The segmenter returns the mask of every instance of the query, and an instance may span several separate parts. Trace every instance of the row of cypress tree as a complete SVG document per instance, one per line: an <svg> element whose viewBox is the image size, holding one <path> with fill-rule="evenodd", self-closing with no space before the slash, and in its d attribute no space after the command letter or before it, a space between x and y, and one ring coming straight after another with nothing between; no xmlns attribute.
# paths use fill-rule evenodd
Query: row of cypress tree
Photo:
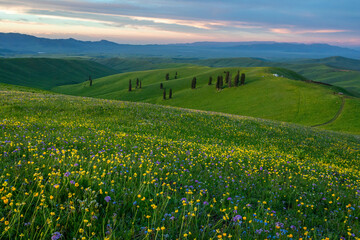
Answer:
<svg viewBox="0 0 360 240"><path fill-rule="evenodd" d="M232 76L230 72L228 71L226 72L225 73L225 83L229 88L233 86L236 87L240 86L245 84L245 73L242 73L240 76L240 71L238 71L238 72L234 79L234 85L232 85ZM224 84L224 77L221 75L220 74L217 78L216 85L216 89L219 90L223 88ZM196 77L194 77L191 82L191 88L194 89L196 88ZM209 77L208 85L212 85L212 76Z"/></svg>
<svg viewBox="0 0 360 240"><path fill-rule="evenodd" d="M139 88L141 89L142 88L142 84L141 79L140 81L137 77L136 82L136 86L134 87ZM132 91L132 81L133 80L129 79L129 86L128 91Z"/></svg>
<svg viewBox="0 0 360 240"><path fill-rule="evenodd" d="M164 87L163 94L163 100L166 100L166 90ZM172 90L170 87L169 92L169 99L173 98L172 97Z"/></svg>
<svg viewBox="0 0 360 240"><path fill-rule="evenodd" d="M170 74L168 73L166 73L165 78L165 80L170 80ZM179 78L178 77L178 73L176 71L174 78L175 79Z"/></svg>

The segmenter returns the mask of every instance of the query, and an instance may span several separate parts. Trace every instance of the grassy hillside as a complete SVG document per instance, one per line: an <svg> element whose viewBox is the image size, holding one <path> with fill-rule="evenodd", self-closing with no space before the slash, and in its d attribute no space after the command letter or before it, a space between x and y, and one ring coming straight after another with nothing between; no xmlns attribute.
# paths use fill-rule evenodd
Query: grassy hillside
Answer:
<svg viewBox="0 0 360 240"><path fill-rule="evenodd" d="M78 83L87 80L90 74L93 78L97 78L117 73L116 71L95 62L83 60L57 59L45 58L17 58L15 59L0 59L0 82L5 83L32 87L46 89L50 89L56 86Z"/></svg>
<svg viewBox="0 0 360 240"><path fill-rule="evenodd" d="M343 239L359 237L360 200L359 196L360 182L360 139L354 136L335 133L288 124L242 117L233 117L145 104L36 93L0 91L0 238L5 239L15 239L19 237L26 239L171 239L306 239Z"/></svg>
<svg viewBox="0 0 360 240"><path fill-rule="evenodd" d="M330 58L302 60L282 62L265 61L261 59L247 58L234 58L212 59L191 61L196 64L213 67L235 67L239 66L244 67L258 67L262 66L283 67L294 71L313 81L317 81L326 83L343 88L348 91L350 95L360 97L360 60L338 57L330 57Z"/></svg>
<svg viewBox="0 0 360 240"><path fill-rule="evenodd" d="M118 73L128 72L158 69L179 67L183 66L190 65L190 63L183 63L174 59L162 58L95 58L93 60L101 64L116 70Z"/></svg>
<svg viewBox="0 0 360 240"><path fill-rule="evenodd" d="M95 80L91 88L88 83L58 87L53 90L71 95L88 96L109 99L118 99L132 101L137 101L219 112L263 118L309 125L316 125L330 120L337 112L341 104L340 96L333 94L334 90L323 85L313 84L302 81L303 77L289 70L278 68L241 68L241 72L246 74L246 85L235 88L225 88L219 92L215 88L215 80L218 75L224 75L224 71L231 71L234 78L238 68L214 68L194 66L190 67L126 73L110 76ZM128 83L130 78L134 87L136 77L142 81L142 89L135 89L131 92L128 91ZM160 88L161 82L167 90L167 95L170 88L173 92L173 99L162 100L163 92ZM191 78L197 76L197 89L190 89ZM172 80L164 81L165 75L169 72ZM208 86L208 80L211 75L213 79L213 85ZM355 132L359 132L360 126L351 126ZM273 77L274 72L285 77ZM174 80L175 72L178 72L179 78Z"/></svg>
<svg viewBox="0 0 360 240"><path fill-rule="evenodd" d="M309 79L331 84L337 86L341 87L345 89L354 95L360 97L360 72L358 71L334 68L323 64L300 64L289 66L289 68L301 74Z"/></svg>
<svg viewBox="0 0 360 240"><path fill-rule="evenodd" d="M36 88L34 88L23 86L14 85L12 84L0 83L0 91L8 91L25 92L38 93L55 94L54 92L49 91Z"/></svg>
<svg viewBox="0 0 360 240"><path fill-rule="evenodd" d="M360 116L360 103L359 99L349 98L345 98L345 103L344 108L341 114L338 119L334 122L326 126L325 128L330 130L339 131L351 132L355 130L353 129L359 129L353 133L355 133L360 134L360 120L359 122Z"/></svg>
<svg viewBox="0 0 360 240"><path fill-rule="evenodd" d="M352 59L338 56L333 56L335 57L331 57L319 59L315 59L297 60L293 61L293 63L302 64L321 64L326 65L333 68L349 70L360 71L360 60L356 59Z"/></svg>
<svg viewBox="0 0 360 240"><path fill-rule="evenodd" d="M122 72L140 71L141 70L166 68L175 67L179 64L193 64L202 66L215 67L282 67L293 70L311 80L328 83L348 90L350 95L360 97L360 60L338 57L329 57L331 58L315 59L297 60L282 62L269 61L267 60L256 58L224 58L202 59L170 58L129 58L131 59L118 58L96 59L98 62Z"/></svg>

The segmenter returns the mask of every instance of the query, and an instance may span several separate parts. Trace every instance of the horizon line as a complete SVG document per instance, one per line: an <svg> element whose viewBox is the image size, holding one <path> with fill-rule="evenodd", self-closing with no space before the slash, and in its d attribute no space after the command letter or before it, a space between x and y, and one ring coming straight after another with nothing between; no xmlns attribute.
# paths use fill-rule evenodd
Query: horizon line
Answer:
<svg viewBox="0 0 360 240"><path fill-rule="evenodd" d="M50 37L45 37L41 35L23 33L19 32L0 32L0 34L16 34L23 35L52 40L70 40L72 39L77 41L86 42L98 42L105 41L121 45L137 45L141 46L152 45L177 45L184 44L207 43L281 43L298 44L311 45L318 44L322 44L339 47L346 48L356 47L360 47L360 45L350 45L345 43L341 44L342 43L320 42L297 42L285 41L283 42L271 40L259 40L237 41L199 41L189 42L167 43L146 43L142 44L136 43L123 43L105 39L93 40L83 40L78 38L72 37L65 38L67 37L60 38L54 37L48 36Z"/></svg>

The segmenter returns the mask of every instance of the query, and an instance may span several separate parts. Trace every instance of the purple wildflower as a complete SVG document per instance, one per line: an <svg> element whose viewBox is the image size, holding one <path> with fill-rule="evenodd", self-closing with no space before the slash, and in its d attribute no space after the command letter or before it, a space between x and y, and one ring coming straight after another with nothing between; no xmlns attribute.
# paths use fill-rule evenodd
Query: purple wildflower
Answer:
<svg viewBox="0 0 360 240"><path fill-rule="evenodd" d="M68 171L65 173L64 174L65 177L69 177L70 174L72 174Z"/></svg>
<svg viewBox="0 0 360 240"><path fill-rule="evenodd" d="M106 202L108 202L112 199L111 198L110 196L106 196L105 199Z"/></svg>
<svg viewBox="0 0 360 240"><path fill-rule="evenodd" d="M242 216L241 215L237 215L231 219L235 222L242 220Z"/></svg>
<svg viewBox="0 0 360 240"><path fill-rule="evenodd" d="M58 232L54 232L51 238L51 240L57 240L61 238L62 236L62 234Z"/></svg>

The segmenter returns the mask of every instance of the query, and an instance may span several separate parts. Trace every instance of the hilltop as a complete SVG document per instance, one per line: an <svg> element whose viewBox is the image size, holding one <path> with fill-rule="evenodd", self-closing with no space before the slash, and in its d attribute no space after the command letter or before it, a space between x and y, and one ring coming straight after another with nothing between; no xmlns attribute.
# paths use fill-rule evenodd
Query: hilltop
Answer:
<svg viewBox="0 0 360 240"><path fill-rule="evenodd" d="M359 73L360 60L352 59L341 57L332 57L319 59L285 60L279 61L263 59L264 58L247 58L243 57L239 58L212 58L208 59L182 58L122 58L116 57L114 58L93 58L92 60L117 70L119 72L128 72L145 70L177 67L186 64L191 64L212 67L280 67L292 70L302 75L308 79L326 83L346 89L350 95L360 97L360 71Z"/></svg>

